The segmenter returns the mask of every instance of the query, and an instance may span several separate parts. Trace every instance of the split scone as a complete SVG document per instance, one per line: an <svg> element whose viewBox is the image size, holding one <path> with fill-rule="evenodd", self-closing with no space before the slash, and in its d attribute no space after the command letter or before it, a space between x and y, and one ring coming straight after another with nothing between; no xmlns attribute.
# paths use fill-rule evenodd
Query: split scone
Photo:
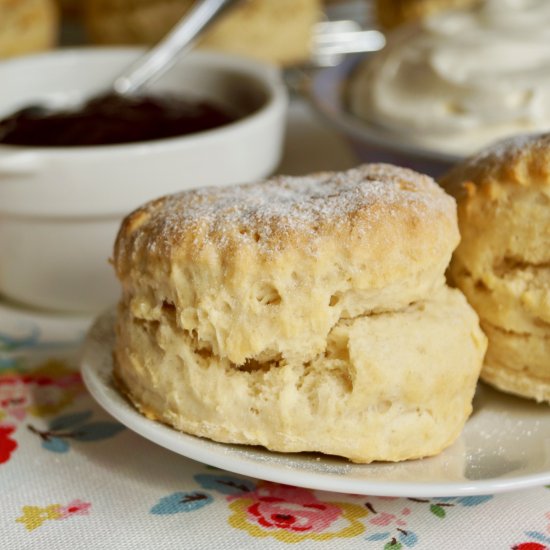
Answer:
<svg viewBox="0 0 550 550"><path fill-rule="evenodd" d="M126 217L115 244L114 264L124 292L118 310L114 375L138 410L185 432L223 442L253 444L284 452L313 451L344 456L356 462L395 461L436 454L455 440L468 417L487 342L475 314L460 292L445 285L444 272L459 238L455 203L431 178L406 169L381 165L366 165L344 173L323 173L302 177L277 177L259 184L194 190L152 201Z"/></svg>
<svg viewBox="0 0 550 550"><path fill-rule="evenodd" d="M550 401L550 134L518 137L500 142L461 164L442 179L443 186L457 197L459 223L462 239L454 255L450 271L453 282L463 291L481 319L481 324L489 339L489 346L481 377L501 390L542 401Z"/></svg>

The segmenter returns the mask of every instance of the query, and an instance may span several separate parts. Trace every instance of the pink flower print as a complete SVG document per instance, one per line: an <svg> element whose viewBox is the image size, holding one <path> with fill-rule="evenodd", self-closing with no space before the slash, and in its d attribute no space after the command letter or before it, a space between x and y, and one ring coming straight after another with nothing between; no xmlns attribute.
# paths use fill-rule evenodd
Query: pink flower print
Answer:
<svg viewBox="0 0 550 550"><path fill-rule="evenodd" d="M282 529L295 532L322 532L341 516L342 512L341 508L330 503L319 501L311 491L305 489L275 484L266 484L257 489L254 493L247 496L255 501L246 510L250 519L265 527Z"/></svg>
<svg viewBox="0 0 550 550"><path fill-rule="evenodd" d="M33 373L31 376L23 378L24 382L32 388L32 401L28 410L29 413L36 416L43 416L57 413L72 402L75 396L83 390L81 379L79 373L63 372L55 372L51 374Z"/></svg>
<svg viewBox="0 0 550 550"><path fill-rule="evenodd" d="M406 521L399 518L395 515L387 512L380 512L375 517L370 520L370 523L374 525L383 526L395 525L399 527L403 527L407 525ZM408 515L410 512L410 510L406 508L401 512L401 515Z"/></svg>
<svg viewBox="0 0 550 550"><path fill-rule="evenodd" d="M387 526L392 524L396 518L396 516L392 514L386 512L382 512L378 514L374 518L370 520L370 523L374 525L383 526Z"/></svg>
<svg viewBox="0 0 550 550"><path fill-rule="evenodd" d="M379 526L387 526L406 527L407 523L404 518L409 515L411 512L410 508L406 507L400 511L399 516L397 515L386 512L377 512L374 508L371 503L367 503L367 508L376 515L368 521L370 523Z"/></svg>
<svg viewBox="0 0 550 550"><path fill-rule="evenodd" d="M0 408L9 416L19 421L25 420L27 409L29 402L29 396L30 390L28 386L23 383L22 379L14 376L3 378L0 379Z"/></svg>
<svg viewBox="0 0 550 550"><path fill-rule="evenodd" d="M59 508L59 519L65 519L75 515L88 515L91 507L91 503L82 501L77 498L66 505Z"/></svg>
<svg viewBox="0 0 550 550"><path fill-rule="evenodd" d="M311 490L267 482L259 485L256 489L229 495L227 499L231 502L230 507L233 512L228 521L232 527L245 530L254 537L273 537L285 543L297 543L307 540L330 540L336 538L351 538L363 533L366 529L360 520L369 513L363 506L346 502L321 501Z"/></svg>
<svg viewBox="0 0 550 550"><path fill-rule="evenodd" d="M79 373L74 371L61 362L52 360L43 364L36 368L23 374L10 372L0 374L0 415L10 417L18 421L23 421L28 414L35 416L46 416L55 414L71 403L76 396L84 392L84 388Z"/></svg>

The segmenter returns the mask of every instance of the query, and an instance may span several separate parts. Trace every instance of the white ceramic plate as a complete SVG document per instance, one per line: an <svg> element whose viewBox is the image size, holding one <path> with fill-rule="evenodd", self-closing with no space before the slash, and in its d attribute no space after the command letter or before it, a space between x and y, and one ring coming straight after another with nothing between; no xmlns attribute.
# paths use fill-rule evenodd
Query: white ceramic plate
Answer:
<svg viewBox="0 0 550 550"><path fill-rule="evenodd" d="M474 412L458 441L437 457L394 464L382 463L367 465L357 465L336 457L309 453L293 454L276 453L257 447L222 444L178 432L160 423L147 419L137 412L117 390L112 381L113 312L100 317L90 330L85 343L82 362L82 374L88 390L105 409L127 427L153 442L189 458L233 472L257 478L309 488L347 493L391 496L424 497L469 495L496 493L550 483L550 412L547 405L542 405L499 393L483 385L479 387L474 404Z"/></svg>

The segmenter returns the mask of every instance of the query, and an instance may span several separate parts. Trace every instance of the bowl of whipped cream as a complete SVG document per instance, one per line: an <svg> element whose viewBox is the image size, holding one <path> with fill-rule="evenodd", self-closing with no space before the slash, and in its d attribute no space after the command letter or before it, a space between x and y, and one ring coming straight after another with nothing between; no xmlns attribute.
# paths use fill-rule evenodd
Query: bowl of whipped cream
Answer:
<svg viewBox="0 0 550 550"><path fill-rule="evenodd" d="M512 135L550 130L550 2L546 0L486 0L469 9L440 13L416 24L402 27L388 36L385 48L377 53L347 58L341 65L319 71L311 80L310 96L317 111L349 136L361 160L396 162L437 176L454 163L495 141Z"/></svg>

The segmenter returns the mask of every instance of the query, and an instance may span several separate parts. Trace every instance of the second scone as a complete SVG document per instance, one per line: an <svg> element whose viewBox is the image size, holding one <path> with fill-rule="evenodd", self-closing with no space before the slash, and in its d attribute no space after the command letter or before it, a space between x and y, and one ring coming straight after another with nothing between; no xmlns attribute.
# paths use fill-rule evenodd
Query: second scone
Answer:
<svg viewBox="0 0 550 550"><path fill-rule="evenodd" d="M480 317L482 326L489 338L489 347L481 377L501 390L550 403L550 248L550 134L534 134L505 140L498 142L458 165L442 179L442 184L458 199L458 216L462 239L453 257L450 270L451 279L464 293Z"/></svg>
<svg viewBox="0 0 550 550"><path fill-rule="evenodd" d="M326 173L298 178L278 178L258 184L191 191L149 203L126 218L117 238L114 261L124 292L118 311L115 376L141 412L189 433L224 442L258 444L280 452L315 451L344 456L356 462L409 459L435 454L454 441L467 419L486 344L475 314L458 291L446 288L443 274L458 239L455 204L428 176L386 165L367 165L345 173Z"/></svg>

